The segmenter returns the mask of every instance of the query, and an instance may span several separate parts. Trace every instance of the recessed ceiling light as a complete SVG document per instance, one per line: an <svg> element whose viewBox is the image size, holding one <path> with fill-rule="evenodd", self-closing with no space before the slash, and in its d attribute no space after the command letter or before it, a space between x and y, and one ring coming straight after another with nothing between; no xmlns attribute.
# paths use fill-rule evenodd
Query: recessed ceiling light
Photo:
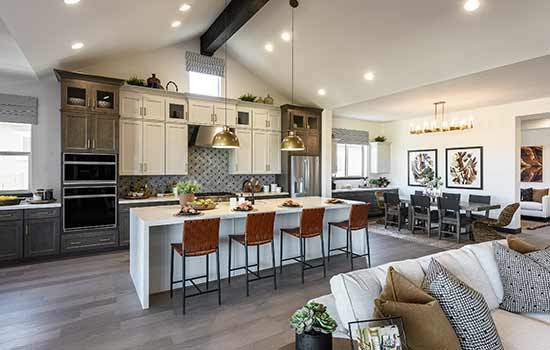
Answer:
<svg viewBox="0 0 550 350"><path fill-rule="evenodd" d="M185 12L191 9L191 5L190 5L186 3L185 3L181 5L179 9L180 11Z"/></svg>
<svg viewBox="0 0 550 350"><path fill-rule="evenodd" d="M324 89L320 89L319 88L318 93L320 96L324 96L326 95L326 91Z"/></svg>
<svg viewBox="0 0 550 350"><path fill-rule="evenodd" d="M171 24L172 29L173 28L176 28L180 26L181 26L182 22L181 24L181 21L173 21Z"/></svg>
<svg viewBox="0 0 550 350"><path fill-rule="evenodd" d="M282 40L286 41L290 41L291 39L291 34L288 32L283 32L281 35Z"/></svg>
<svg viewBox="0 0 550 350"><path fill-rule="evenodd" d="M479 0L467 0L464 5L464 9L469 12L471 12L475 11L480 7L480 3Z"/></svg>
<svg viewBox="0 0 550 350"><path fill-rule="evenodd" d="M275 49L274 48L273 44L269 43L266 43L264 47L266 51L271 52Z"/></svg>
<svg viewBox="0 0 550 350"><path fill-rule="evenodd" d="M368 81L373 81L375 78L375 74L372 72L367 72L366 74L365 72L364 78Z"/></svg>
<svg viewBox="0 0 550 350"><path fill-rule="evenodd" d="M85 45L81 42L77 42L73 43L71 47L72 47L73 50L78 50L83 48L84 46Z"/></svg>
<svg viewBox="0 0 550 350"><path fill-rule="evenodd" d="M80 2L80 0L64 0L64 3L68 5L72 5L76 4Z"/></svg>

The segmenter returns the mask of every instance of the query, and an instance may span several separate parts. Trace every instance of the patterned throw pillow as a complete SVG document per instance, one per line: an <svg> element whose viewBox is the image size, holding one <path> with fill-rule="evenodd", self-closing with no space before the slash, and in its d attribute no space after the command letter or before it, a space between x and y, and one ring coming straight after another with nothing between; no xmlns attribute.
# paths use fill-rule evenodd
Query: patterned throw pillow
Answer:
<svg viewBox="0 0 550 350"><path fill-rule="evenodd" d="M458 337L462 350L503 350L502 344L488 306L482 295L457 278L443 267L440 263L432 259L428 269L424 283L424 289L431 295L438 300L442 308L454 329Z"/></svg>
<svg viewBox="0 0 550 350"><path fill-rule="evenodd" d="M521 189L521 201L527 202L529 201L533 201L533 188L528 188L526 189Z"/></svg>
<svg viewBox="0 0 550 350"><path fill-rule="evenodd" d="M504 310L516 313L550 313L550 252L547 250L529 253L524 255L495 242L494 246L496 259L504 290L504 297L500 307Z"/></svg>

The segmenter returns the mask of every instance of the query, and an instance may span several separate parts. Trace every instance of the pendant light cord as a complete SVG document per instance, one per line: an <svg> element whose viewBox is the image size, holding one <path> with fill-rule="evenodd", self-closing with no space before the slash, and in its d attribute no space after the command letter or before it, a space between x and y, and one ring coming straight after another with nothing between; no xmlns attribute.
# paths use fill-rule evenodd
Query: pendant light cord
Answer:
<svg viewBox="0 0 550 350"><path fill-rule="evenodd" d="M292 31L291 38L292 42L291 43L291 101L293 106L294 104L294 12L295 8L291 6L291 33Z"/></svg>
<svg viewBox="0 0 550 350"><path fill-rule="evenodd" d="M225 115L224 125L227 125L227 107L228 101L227 80L227 76L228 78L227 69L227 39L224 44L224 82L225 106L224 117ZM224 8L225 13L224 18L224 27L227 28L227 0L225 0L224 3Z"/></svg>

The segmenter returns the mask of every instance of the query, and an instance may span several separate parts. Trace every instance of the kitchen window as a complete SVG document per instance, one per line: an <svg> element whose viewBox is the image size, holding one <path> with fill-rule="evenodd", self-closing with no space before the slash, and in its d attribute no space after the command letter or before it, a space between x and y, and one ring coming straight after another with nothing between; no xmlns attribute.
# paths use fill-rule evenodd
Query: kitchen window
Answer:
<svg viewBox="0 0 550 350"><path fill-rule="evenodd" d="M0 122L0 192L11 192L30 191L31 149L31 124L8 123Z"/></svg>
<svg viewBox="0 0 550 350"><path fill-rule="evenodd" d="M196 94L212 96L221 97L221 77L214 75L206 74L190 71L189 74L189 82L190 92Z"/></svg>
<svg viewBox="0 0 550 350"><path fill-rule="evenodd" d="M336 178L359 178L368 176L368 145L350 144L336 144L336 172L334 176Z"/></svg>

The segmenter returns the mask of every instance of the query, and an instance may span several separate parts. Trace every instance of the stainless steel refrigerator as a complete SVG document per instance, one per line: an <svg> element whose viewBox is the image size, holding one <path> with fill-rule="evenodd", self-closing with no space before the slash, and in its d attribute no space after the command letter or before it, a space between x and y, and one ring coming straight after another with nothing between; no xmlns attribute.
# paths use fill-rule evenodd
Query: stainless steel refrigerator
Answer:
<svg viewBox="0 0 550 350"><path fill-rule="evenodd" d="M290 156L290 191L291 197L321 196L320 157L317 156Z"/></svg>

